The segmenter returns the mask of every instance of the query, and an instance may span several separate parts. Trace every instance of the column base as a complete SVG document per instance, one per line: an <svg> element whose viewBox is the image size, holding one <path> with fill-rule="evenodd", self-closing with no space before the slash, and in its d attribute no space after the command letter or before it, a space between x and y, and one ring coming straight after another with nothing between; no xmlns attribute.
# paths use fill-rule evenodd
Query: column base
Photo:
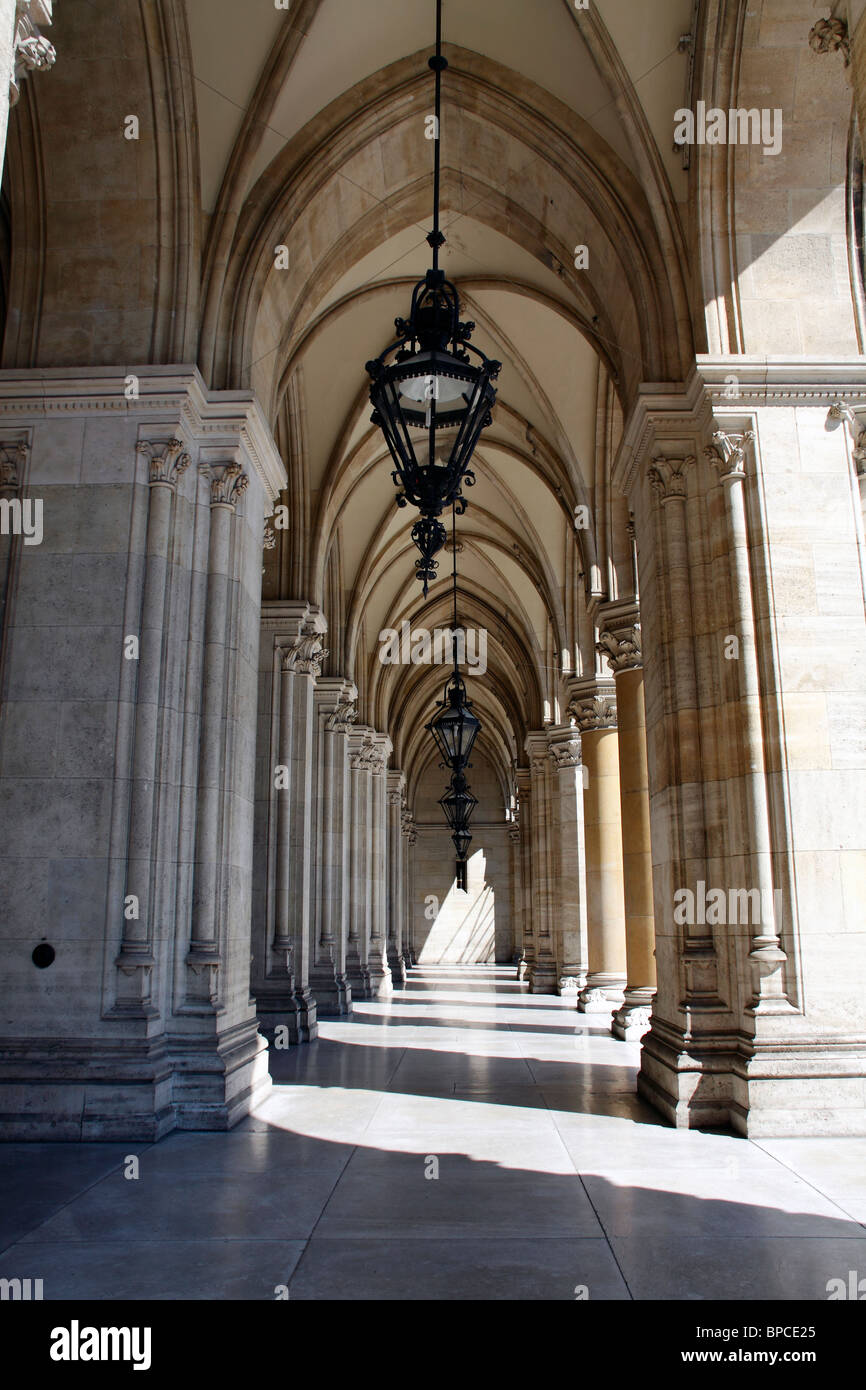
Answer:
<svg viewBox="0 0 866 1390"><path fill-rule="evenodd" d="M778 1137L866 1136L866 1097L862 1079L866 1069L866 1039L808 1039L805 1019L801 1035L780 1034L770 1039L731 1046L729 1033L717 1036L709 1033L686 1044L680 1029L654 1017L651 1030L644 1038L637 1092L676 1128L729 1126L747 1138Z"/></svg>
<svg viewBox="0 0 866 1390"><path fill-rule="evenodd" d="M588 977L585 985L580 994L578 1008L580 1012L588 1014L610 1014L623 1003L626 985L626 976L607 972L593 972Z"/></svg>
<svg viewBox="0 0 866 1390"><path fill-rule="evenodd" d="M610 1031L614 1037L624 1041L638 1041L650 1028L652 1012L652 1002L656 992L655 987L641 987L626 990L622 1004L613 1017Z"/></svg>
<svg viewBox="0 0 866 1390"><path fill-rule="evenodd" d="M347 962L346 978L351 991L353 1001L381 999L389 999L393 993L393 983L391 971L356 962Z"/></svg>
<svg viewBox="0 0 866 1390"><path fill-rule="evenodd" d="M554 961L542 959L531 964L528 969L528 977L530 984L530 993L538 993L555 994L557 990L558 975Z"/></svg>
<svg viewBox="0 0 866 1390"><path fill-rule="evenodd" d="M581 972L577 974L560 974L557 985L557 994L567 1000L577 1009L580 994L586 980L586 972Z"/></svg>
<svg viewBox="0 0 866 1390"><path fill-rule="evenodd" d="M152 1039L111 1038L62 1040L42 1039L0 1041L0 1133L5 1141L156 1141L174 1130L229 1130L271 1090L266 1044L252 1017L218 1035L159 1037Z"/></svg>
<svg viewBox="0 0 866 1390"><path fill-rule="evenodd" d="M397 989L404 989L406 982L406 965L403 952L390 945L387 952L387 963L391 972L393 987Z"/></svg>
<svg viewBox="0 0 866 1390"><path fill-rule="evenodd" d="M308 987L301 987L291 991L276 993L261 993L257 996L256 1003L260 1031L269 1039L273 1037L276 1027L283 1026L288 1029L288 1040L293 1045L313 1041L317 1036L317 1003Z"/></svg>
<svg viewBox="0 0 866 1390"><path fill-rule="evenodd" d="M346 973L338 973L329 961L323 965L313 967L310 972L310 991L315 1000L317 1017L330 1017L349 1016L352 1012L352 989Z"/></svg>

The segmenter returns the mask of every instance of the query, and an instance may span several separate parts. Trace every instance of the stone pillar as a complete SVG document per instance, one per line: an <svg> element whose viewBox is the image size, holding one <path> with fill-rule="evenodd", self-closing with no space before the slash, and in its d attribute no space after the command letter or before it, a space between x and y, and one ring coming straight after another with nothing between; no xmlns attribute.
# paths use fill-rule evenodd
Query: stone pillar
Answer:
<svg viewBox="0 0 866 1390"><path fill-rule="evenodd" d="M346 972L346 955L348 940L350 851L350 806L348 736L355 714L356 686L340 677L319 677L315 692L317 723L316 789L313 900L314 942L310 984L317 1003L317 1014L337 1016L351 1013L351 991Z"/></svg>
<svg viewBox="0 0 866 1390"><path fill-rule="evenodd" d="M406 981L406 966L403 943L404 935L404 916L402 818L405 790L405 775L401 770L391 769L387 774L388 862L388 928L387 959L394 987L402 988Z"/></svg>
<svg viewBox="0 0 866 1390"><path fill-rule="evenodd" d="M610 1014L622 1001L627 980L622 828L620 809L619 751L616 726L617 714L613 683L592 682L596 694L576 693L568 708L580 731L584 776L584 820L589 974L577 1004L581 1012Z"/></svg>
<svg viewBox="0 0 866 1390"><path fill-rule="evenodd" d="M401 830L403 838L403 915L407 936L404 941L403 952L404 962L407 970L417 963L413 934L414 916L413 912L414 892L414 855L413 848L417 838L414 816L405 805L401 817Z"/></svg>
<svg viewBox="0 0 866 1390"><path fill-rule="evenodd" d="M250 969L256 668L261 602L261 547L264 516L285 483L285 471L261 409L249 392L210 392L194 368L137 367L140 391L133 401L125 395L126 369L18 371L1 379L4 451L18 439L29 443L23 485L44 505L44 535L33 546L16 536L15 570L4 633L4 703L0 732L0 800L5 810L0 872L4 888L0 930L8 978L0 1056L0 1124L12 1139L155 1140L173 1128L226 1129L269 1087L266 1050L250 1002ZM31 954L38 944L51 948L51 964L38 971Z"/></svg>
<svg viewBox="0 0 866 1390"><path fill-rule="evenodd" d="M524 902L522 875L521 833L519 821L516 817L508 827L511 900L511 918L513 929L514 958L518 966L518 971L525 969Z"/></svg>
<svg viewBox="0 0 866 1390"><path fill-rule="evenodd" d="M154 924L156 802L159 788L160 701L163 681L163 662L171 541L177 483L191 463L181 441L172 439L163 442L139 441L136 451L147 460L149 489L144 586L139 633L138 679L129 812L129 852L120 949L116 962L117 974L113 1011L146 1018L158 1013L151 1002L151 983L155 963L153 936ZM224 634L226 594L213 591L219 582L212 566L222 563L224 579L228 547L224 544L218 559L212 546L209 565L206 628L218 644L221 618ZM205 691L202 725L208 717Z"/></svg>
<svg viewBox="0 0 866 1390"><path fill-rule="evenodd" d="M656 982L652 864L646 735L640 631L636 610L629 601L624 605L605 605L605 624L599 647L613 670L616 686L626 941L628 982L622 1005L613 1016L612 1029L614 1036L627 1041L638 1040L649 1027Z"/></svg>
<svg viewBox="0 0 866 1390"><path fill-rule="evenodd" d="M368 749L372 779L371 808L371 859L370 864L371 886L371 908L369 949L367 966L372 997L383 998L390 997L393 986L392 975L387 960L389 886L388 881L388 814L386 768L392 745L390 739L384 734L372 732L369 738Z"/></svg>
<svg viewBox="0 0 866 1390"><path fill-rule="evenodd" d="M551 766L549 774L551 786L551 829L556 888L553 909L558 994L570 997L576 1007L579 993L586 983L588 968L587 930L586 867L584 837L583 780L580 737L571 725L548 729L548 750Z"/></svg>
<svg viewBox="0 0 866 1390"><path fill-rule="evenodd" d="M370 739L374 730L357 724L348 734L348 752L350 772L350 883L346 973L354 1000L376 998L369 970L369 954L372 914L372 775Z"/></svg>
<svg viewBox="0 0 866 1390"><path fill-rule="evenodd" d="M540 731L527 734L525 747L530 759L531 809L530 855L532 874L532 892L534 960L528 971L531 991L535 993L555 993L557 984L557 967L553 929L556 895L556 870L551 820L550 764L547 754L547 732Z"/></svg>
<svg viewBox="0 0 866 1390"><path fill-rule="evenodd" d="M517 790L519 837L517 848L520 861L520 896L518 909L514 916L521 923L522 947L518 965L518 978L528 982L531 978L536 958L534 908L532 887L531 836L532 819L531 790L531 774L528 768L517 767L515 775Z"/></svg>
<svg viewBox="0 0 866 1390"><path fill-rule="evenodd" d="M265 603L263 617L259 743L265 754L259 762L259 811L257 840L261 872L255 917L257 941L252 983L262 1030L268 1035L283 1026L291 1043L311 1042L317 1034L317 1005L310 988L313 938L312 887L314 752L316 735L315 684L321 670L325 624L321 613L303 601Z"/></svg>

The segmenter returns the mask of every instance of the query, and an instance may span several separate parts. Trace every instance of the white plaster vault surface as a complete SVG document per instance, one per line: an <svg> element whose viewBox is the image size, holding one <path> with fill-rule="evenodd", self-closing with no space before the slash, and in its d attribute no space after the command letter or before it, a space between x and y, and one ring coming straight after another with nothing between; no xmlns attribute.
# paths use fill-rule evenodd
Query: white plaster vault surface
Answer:
<svg viewBox="0 0 866 1390"><path fill-rule="evenodd" d="M633 1093L639 1046L611 1039L605 1018L580 1016L557 998L526 995L508 968L435 966L412 969L408 986L388 1002L360 1002L353 1019L323 1021L318 1042L272 1055L276 1089L259 1111L228 1134L176 1133L158 1144L10 1144L0 1149L0 1181L5 1192L0 1277L42 1277L46 1299L272 1299L276 1285L289 1283L291 1299L573 1299L580 1284L592 1299L826 1299L826 1281L866 1267L866 1139L792 1139L754 1142L728 1134L670 1130ZM123 1158L132 1151L141 1155L138 1181L123 1178ZM426 1159L439 1159L439 1180L424 1179Z"/></svg>

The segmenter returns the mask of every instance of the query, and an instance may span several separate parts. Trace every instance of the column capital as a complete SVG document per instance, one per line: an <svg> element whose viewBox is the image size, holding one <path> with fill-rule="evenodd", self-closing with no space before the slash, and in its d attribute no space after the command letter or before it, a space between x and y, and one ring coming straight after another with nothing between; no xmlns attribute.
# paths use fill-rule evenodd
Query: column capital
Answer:
<svg viewBox="0 0 866 1390"><path fill-rule="evenodd" d="M295 640L291 646L282 648L282 671L294 674L306 674L318 678L321 674L321 665L328 653L323 647L321 633L304 631Z"/></svg>
<svg viewBox="0 0 866 1390"><path fill-rule="evenodd" d="M662 505L674 500L685 500L687 493L687 479L689 471L696 463L696 458L693 454L682 458L667 457L660 455L654 458L647 474L651 486L659 497Z"/></svg>
<svg viewBox="0 0 866 1390"><path fill-rule="evenodd" d="M615 729L617 725L617 714L615 697L610 696L597 696L572 700L567 711L574 719L581 733L589 733L604 729Z"/></svg>
<svg viewBox="0 0 866 1390"><path fill-rule="evenodd" d="M749 430L739 433L730 433L717 428L712 435L713 443L703 450L705 458L718 472L722 481L744 480L747 447L755 441L755 430Z"/></svg>
<svg viewBox="0 0 866 1390"><path fill-rule="evenodd" d="M21 485L22 477L28 454L28 445L26 441L22 441L0 443L0 493L17 492Z"/></svg>
<svg viewBox="0 0 866 1390"><path fill-rule="evenodd" d="M554 727L548 730L548 755L556 770L561 771L580 766L582 761L580 736L572 725Z"/></svg>
<svg viewBox="0 0 866 1390"><path fill-rule="evenodd" d="M210 479L211 499L211 507L225 507L233 510L238 500L246 491L249 485L249 477L243 470L242 465L236 462L229 462L222 465L205 464Z"/></svg>
<svg viewBox="0 0 866 1390"><path fill-rule="evenodd" d="M357 689L353 682L340 675L317 678L314 694L314 699L327 731L347 734L357 718ZM323 650L321 660L327 654Z"/></svg>
<svg viewBox="0 0 866 1390"><path fill-rule="evenodd" d="M150 487L165 486L175 491L178 480L190 465L190 455L185 451L182 440L171 438L166 441L139 440L135 450L147 459L149 473L148 482Z"/></svg>
<svg viewBox="0 0 866 1390"><path fill-rule="evenodd" d="M46 71L54 65L56 58L56 49L42 34L37 25L53 23L52 0L16 0L16 24L14 38L14 74L10 81L9 98L10 108L19 100L21 82L33 71Z"/></svg>
<svg viewBox="0 0 866 1390"><path fill-rule="evenodd" d="M641 645L641 628L639 622L631 627L602 631L597 647L598 652L605 657L612 671L616 674L629 670L640 668L643 664Z"/></svg>

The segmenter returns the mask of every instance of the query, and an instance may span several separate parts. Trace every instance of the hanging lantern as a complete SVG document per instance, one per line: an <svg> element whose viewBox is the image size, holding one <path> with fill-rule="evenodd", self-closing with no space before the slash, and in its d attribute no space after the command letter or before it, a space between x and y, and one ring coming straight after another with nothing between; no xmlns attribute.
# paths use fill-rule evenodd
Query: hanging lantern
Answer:
<svg viewBox="0 0 866 1390"><path fill-rule="evenodd" d="M437 0L436 54L428 61L435 74L434 226L426 238L432 249L433 266L414 287L408 319L395 319L397 338L379 357L365 364L371 378L372 423L381 428L395 466L391 477L398 488L397 506L417 506L422 517L412 530L412 538L422 555L414 564L425 595L439 565L434 558L445 542L446 532L438 518L446 507L456 504L461 515L466 505L460 488L475 483L469 465L482 430L489 425L496 392L492 384L502 367L468 342L476 325L460 321L459 293L438 265L439 248L446 242L439 225L441 75L448 65L441 51L441 0Z"/></svg>
<svg viewBox="0 0 866 1390"><path fill-rule="evenodd" d="M443 761L456 772L467 766L470 754L481 725L473 711L471 702L467 699L465 685L456 668L445 690L445 698L439 702L440 713L426 727L432 734L442 755Z"/></svg>

